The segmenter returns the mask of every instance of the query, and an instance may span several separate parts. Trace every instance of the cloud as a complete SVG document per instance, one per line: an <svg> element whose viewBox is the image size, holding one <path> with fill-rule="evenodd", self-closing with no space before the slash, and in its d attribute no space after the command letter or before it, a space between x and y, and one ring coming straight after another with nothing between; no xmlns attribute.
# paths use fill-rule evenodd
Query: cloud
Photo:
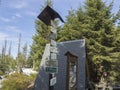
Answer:
<svg viewBox="0 0 120 90"><path fill-rule="evenodd" d="M10 22L16 20L14 19L22 18L22 15L18 13L15 13L14 15L8 18L2 16L0 17L0 21L5 22Z"/></svg>
<svg viewBox="0 0 120 90"><path fill-rule="evenodd" d="M32 16L37 16L38 14L38 13L31 11L26 11L25 14Z"/></svg>
<svg viewBox="0 0 120 90"><path fill-rule="evenodd" d="M20 18L22 17L22 15L18 13L15 13L15 17Z"/></svg>
<svg viewBox="0 0 120 90"><path fill-rule="evenodd" d="M14 8L19 9L27 7L29 5L25 2L27 1L22 0L18 0L13 2L12 2L8 5L12 8Z"/></svg>
<svg viewBox="0 0 120 90"><path fill-rule="evenodd" d="M18 41L18 37L14 36L12 36L8 33L0 32L0 52L5 44L5 40L7 40L7 49L6 54L8 53L8 49L11 42L12 44L12 52L11 52L14 57L16 57L17 53Z"/></svg>
<svg viewBox="0 0 120 90"><path fill-rule="evenodd" d="M1 32L0 33L0 41L5 40L8 36L9 38L9 35L5 33Z"/></svg>
<svg viewBox="0 0 120 90"><path fill-rule="evenodd" d="M11 21L18 20L16 19L22 18L22 15L18 13L16 13L11 17Z"/></svg>
<svg viewBox="0 0 120 90"><path fill-rule="evenodd" d="M10 22L11 20L11 19L3 17L0 17L0 20L4 22Z"/></svg>
<svg viewBox="0 0 120 90"><path fill-rule="evenodd" d="M21 33L22 33L24 32L17 27L15 26L6 26L5 30L12 32Z"/></svg>
<svg viewBox="0 0 120 90"><path fill-rule="evenodd" d="M8 33L0 32L0 42L3 42L5 40L10 41L14 41L14 42L18 41L18 37L12 36Z"/></svg>

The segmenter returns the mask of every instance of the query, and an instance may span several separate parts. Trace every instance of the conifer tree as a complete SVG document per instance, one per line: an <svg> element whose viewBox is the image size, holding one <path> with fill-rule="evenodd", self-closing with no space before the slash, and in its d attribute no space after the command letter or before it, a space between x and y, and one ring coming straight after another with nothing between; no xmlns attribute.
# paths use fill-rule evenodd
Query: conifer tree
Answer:
<svg viewBox="0 0 120 90"><path fill-rule="evenodd" d="M114 47L113 51L114 49L114 53L111 54L112 57L114 61L113 60L112 67L111 74L114 76L110 78L115 82L113 83L115 83L119 85L120 81L120 77L119 79L120 73L120 69L119 71L120 65L120 26L118 23L117 29L116 27L115 33L114 33L116 37L115 38Z"/></svg>
<svg viewBox="0 0 120 90"><path fill-rule="evenodd" d="M112 13L111 12L113 2L111 2L108 6L101 0L86 0L85 5L86 6L78 8L78 10L72 10L67 17L67 21L65 25L64 26L64 30L59 31L59 39L58 41L72 40L77 39L84 39L86 40L86 44L87 58L90 74L90 80L94 82L99 82L103 76L103 73L106 72L109 76L110 78L111 74L112 73L108 73L111 71L113 61L114 61L113 57L111 57L111 54L114 53L114 49L115 45L114 46L116 36L114 35L115 31L115 19Z"/></svg>

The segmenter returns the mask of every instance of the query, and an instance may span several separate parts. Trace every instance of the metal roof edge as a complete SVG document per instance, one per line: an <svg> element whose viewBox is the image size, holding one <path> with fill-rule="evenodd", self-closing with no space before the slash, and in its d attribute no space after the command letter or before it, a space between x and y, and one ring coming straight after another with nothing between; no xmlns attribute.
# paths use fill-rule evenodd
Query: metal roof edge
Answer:
<svg viewBox="0 0 120 90"><path fill-rule="evenodd" d="M67 43L76 42L82 41L85 42L85 39L80 39L76 40L72 40L60 42L57 42L57 44Z"/></svg>

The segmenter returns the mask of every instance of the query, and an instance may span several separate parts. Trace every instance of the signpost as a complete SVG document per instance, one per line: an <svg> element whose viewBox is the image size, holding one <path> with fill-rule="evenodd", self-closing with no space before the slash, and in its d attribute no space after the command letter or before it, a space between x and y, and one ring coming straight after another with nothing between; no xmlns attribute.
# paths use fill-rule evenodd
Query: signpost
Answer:
<svg viewBox="0 0 120 90"><path fill-rule="evenodd" d="M45 70L48 74L49 72L49 90L53 90L53 86L56 82L56 77L53 77L54 73L57 73L58 71L58 67L57 52L57 45L55 39L56 41L57 35L56 26L54 22L55 19L58 18L63 22L64 22L60 15L49 6L46 6L44 10L42 11L38 17L39 19L47 25L50 25L51 27L51 32L49 37L50 41L50 54L49 59L45 61Z"/></svg>
<svg viewBox="0 0 120 90"><path fill-rule="evenodd" d="M48 73L52 73L50 74L54 73L57 73L58 71L58 66L57 53L57 45L55 39L57 38L57 34L55 28L54 22L51 20L51 23L52 27L50 37L51 35L50 40L50 53L49 60L46 60L45 63L45 71ZM54 28L54 32L53 30Z"/></svg>
<svg viewBox="0 0 120 90"><path fill-rule="evenodd" d="M53 86L56 82L56 77L53 77L50 81L50 86Z"/></svg>
<svg viewBox="0 0 120 90"><path fill-rule="evenodd" d="M57 72L57 68L55 67L46 67L45 70L46 72L55 73Z"/></svg>

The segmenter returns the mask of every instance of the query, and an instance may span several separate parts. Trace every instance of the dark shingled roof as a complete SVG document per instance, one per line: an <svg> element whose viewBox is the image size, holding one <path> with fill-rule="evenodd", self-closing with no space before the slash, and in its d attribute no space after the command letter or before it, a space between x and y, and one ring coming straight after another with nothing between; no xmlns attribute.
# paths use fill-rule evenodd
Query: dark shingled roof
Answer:
<svg viewBox="0 0 120 90"><path fill-rule="evenodd" d="M53 20L57 18L58 18L63 22L64 22L60 15L54 10L49 6L46 6L44 10L42 11L38 17L39 19L47 25L51 25L51 20Z"/></svg>

